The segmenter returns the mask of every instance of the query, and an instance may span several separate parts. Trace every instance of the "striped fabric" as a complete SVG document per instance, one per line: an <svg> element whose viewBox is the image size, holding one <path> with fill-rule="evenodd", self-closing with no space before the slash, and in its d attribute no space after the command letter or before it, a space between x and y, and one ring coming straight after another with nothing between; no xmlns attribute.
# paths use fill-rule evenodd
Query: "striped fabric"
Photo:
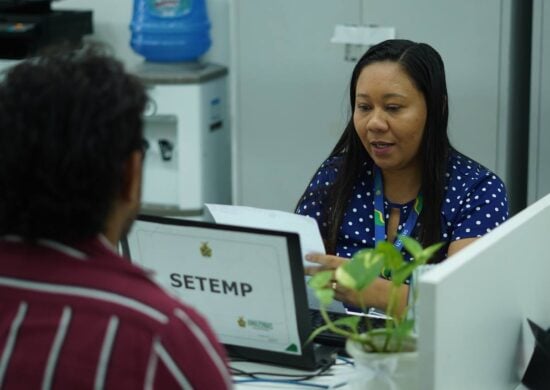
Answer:
<svg viewBox="0 0 550 390"><path fill-rule="evenodd" d="M71 248L44 240L36 245L27 245L10 238L0 240L0 389L224 389L233 387L226 367L225 353L203 318L191 308L167 294L150 279L146 273L115 254L101 239L93 240Z"/></svg>

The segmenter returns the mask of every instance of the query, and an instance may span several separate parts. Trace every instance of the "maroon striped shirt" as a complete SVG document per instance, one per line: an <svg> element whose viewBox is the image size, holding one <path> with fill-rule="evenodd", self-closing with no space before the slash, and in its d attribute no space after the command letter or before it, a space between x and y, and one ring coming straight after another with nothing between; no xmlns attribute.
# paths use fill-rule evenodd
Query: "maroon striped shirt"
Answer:
<svg viewBox="0 0 550 390"><path fill-rule="evenodd" d="M168 295L143 271L117 255L111 250L103 237L70 248L51 241L42 241L35 245L23 244L14 238L6 237L0 241L0 389L92 389L171 389L175 388L216 389L230 388L232 384L227 369L224 351L203 317L177 299Z"/></svg>

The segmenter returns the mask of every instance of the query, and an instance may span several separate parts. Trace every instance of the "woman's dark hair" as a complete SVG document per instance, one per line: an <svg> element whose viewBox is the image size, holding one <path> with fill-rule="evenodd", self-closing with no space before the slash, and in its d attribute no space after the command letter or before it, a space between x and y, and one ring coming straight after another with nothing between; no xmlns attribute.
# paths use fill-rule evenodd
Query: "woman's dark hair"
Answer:
<svg viewBox="0 0 550 390"><path fill-rule="evenodd" d="M445 74L443 61L435 49L424 43L417 43L407 40L388 40L369 48L354 67L350 83L350 97L351 115L348 123L341 137L332 151L330 157L342 155L342 161L335 181L328 192L323 218L327 223L326 245L328 253L334 253L341 223L348 204L356 179L364 167L363 163L367 162L368 167L372 167L373 163L357 134L353 121L357 82L361 72L367 66L376 62L389 61L398 63L411 79L416 87L424 96L427 108L426 125L420 149L422 157L422 180L421 189L424 199L424 208L419 218L420 226L418 237L424 246L440 241L440 229L441 207L444 196L445 175L448 157L452 149L447 135L448 111L448 103Z"/></svg>
<svg viewBox="0 0 550 390"><path fill-rule="evenodd" d="M41 238L70 242L94 236L104 231L107 217L122 187L125 163L133 152L142 148L142 115L147 99L144 88L137 78L125 72L123 65L108 54L105 48L92 44L78 50L59 49L21 63L10 69L0 83L0 236L14 234L30 240Z"/></svg>

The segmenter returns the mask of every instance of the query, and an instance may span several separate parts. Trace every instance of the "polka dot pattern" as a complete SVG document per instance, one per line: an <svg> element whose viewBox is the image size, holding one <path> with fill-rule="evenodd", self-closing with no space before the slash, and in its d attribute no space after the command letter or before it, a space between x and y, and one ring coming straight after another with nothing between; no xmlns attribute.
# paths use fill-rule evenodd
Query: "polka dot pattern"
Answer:
<svg viewBox="0 0 550 390"><path fill-rule="evenodd" d="M441 212L441 240L446 242L447 246L452 242L460 239L480 237L498 226L508 218L508 201L504 184L495 174L471 159L458 154L454 154L450 157L446 175L445 192ZM375 242L373 214L374 210L374 175L365 162L363 173L357 180L340 228L340 236L337 243L336 254L343 257L351 257L355 251L367 247L373 247ZM323 236L325 236L327 222L321 220L327 189L334 182L341 157L332 157L323 163L310 183L307 191L296 209L297 213L307 215L317 219ZM391 208L400 208L400 218L398 231L402 230L412 208L414 200L404 204L393 204L385 200L384 205L384 213L387 219ZM412 236L416 234L419 224L418 222Z"/></svg>

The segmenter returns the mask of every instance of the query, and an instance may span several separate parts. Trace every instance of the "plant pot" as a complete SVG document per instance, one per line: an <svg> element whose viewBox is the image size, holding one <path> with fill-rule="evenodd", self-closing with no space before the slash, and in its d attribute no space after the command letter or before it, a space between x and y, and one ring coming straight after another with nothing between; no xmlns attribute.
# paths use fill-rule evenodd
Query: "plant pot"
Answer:
<svg viewBox="0 0 550 390"><path fill-rule="evenodd" d="M346 350L350 356L354 358L355 366L355 372L348 382L351 389L356 390L372 389L381 390L413 390L417 389L418 383L418 352L415 350L411 352L383 353L368 352L364 350L361 344L347 339L346 346ZM410 342L414 347L416 345L415 340L411 339Z"/></svg>

